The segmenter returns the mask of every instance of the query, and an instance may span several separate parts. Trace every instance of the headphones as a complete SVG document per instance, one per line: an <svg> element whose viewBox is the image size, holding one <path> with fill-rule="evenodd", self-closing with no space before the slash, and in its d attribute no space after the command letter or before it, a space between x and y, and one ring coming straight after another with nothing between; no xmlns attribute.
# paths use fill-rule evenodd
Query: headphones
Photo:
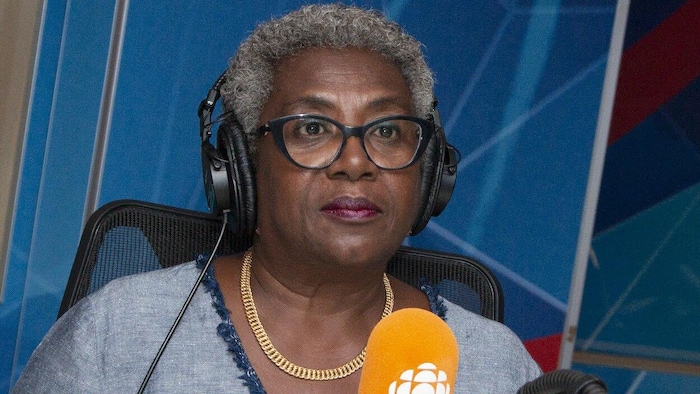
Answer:
<svg viewBox="0 0 700 394"><path fill-rule="evenodd" d="M212 121L213 110L220 96L220 89L226 79L223 73L209 90L206 97L199 105L198 112L200 123L201 151L203 178L207 202L212 213L218 215L227 210L231 212L230 226L232 231L237 234L252 236L256 227L256 211L255 178L248 152L246 137L240 124L233 113L225 113ZM453 146L447 143L435 102L433 113L428 119L437 125L436 132L423 154L432 157L426 161L418 160L423 164L421 188L422 192L419 213L411 229L411 235L415 235L425 228L431 216L438 216L449 202L455 186L459 153ZM219 124L216 134L216 148L210 141L214 124Z"/></svg>

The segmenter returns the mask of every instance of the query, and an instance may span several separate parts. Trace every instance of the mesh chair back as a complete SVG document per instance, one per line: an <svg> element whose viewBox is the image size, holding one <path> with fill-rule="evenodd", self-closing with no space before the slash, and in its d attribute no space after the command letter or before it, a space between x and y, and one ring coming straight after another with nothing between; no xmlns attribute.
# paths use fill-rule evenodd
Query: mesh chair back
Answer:
<svg viewBox="0 0 700 394"><path fill-rule="evenodd" d="M105 205L96 211L86 223L59 312L59 317L79 300L98 289L111 280L119 277L172 266L196 259L199 255L209 253L214 247L222 226L221 219L210 214L132 200L119 200ZM468 310L494 320L503 322L503 300L500 284L488 269L478 262L463 256L410 248L401 248L389 262L388 273L409 284L419 288L422 278L437 289L442 296ZM217 254L222 255L242 252L251 245L251 239L232 233L227 227Z"/></svg>
<svg viewBox="0 0 700 394"><path fill-rule="evenodd" d="M502 290L499 283L490 270L481 263L465 256L413 248L401 247L390 261L387 267L387 272L406 283L420 289L420 283L424 281L437 289L440 295L463 308L493 320L503 322L503 299Z"/></svg>

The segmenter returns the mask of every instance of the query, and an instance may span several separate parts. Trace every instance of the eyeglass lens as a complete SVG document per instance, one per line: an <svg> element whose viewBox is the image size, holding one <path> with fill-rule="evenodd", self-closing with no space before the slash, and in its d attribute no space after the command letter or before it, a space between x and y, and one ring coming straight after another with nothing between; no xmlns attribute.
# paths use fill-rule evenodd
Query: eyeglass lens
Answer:
<svg viewBox="0 0 700 394"><path fill-rule="evenodd" d="M322 168L328 166L339 154L343 146L343 132L339 126L327 120L310 117L289 119L282 127L285 146L290 157L301 166L312 168ZM422 132L422 126L414 121L403 119L389 119L371 125L364 133L363 144L369 157L377 166L387 169L394 169L404 167L412 161L420 144Z"/></svg>

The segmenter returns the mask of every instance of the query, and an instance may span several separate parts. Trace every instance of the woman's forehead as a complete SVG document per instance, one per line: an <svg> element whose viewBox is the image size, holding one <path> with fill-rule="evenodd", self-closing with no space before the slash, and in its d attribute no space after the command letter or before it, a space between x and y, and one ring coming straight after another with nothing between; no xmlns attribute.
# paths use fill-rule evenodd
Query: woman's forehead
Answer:
<svg viewBox="0 0 700 394"><path fill-rule="evenodd" d="M330 109L339 105L358 105L379 110L391 110L395 112L411 112L412 108L411 94L407 83L400 71L394 64L382 55L373 51L354 48L336 49L312 48L283 59L276 68L270 97L268 104L274 105L279 109L292 112L306 108L323 110Z"/></svg>

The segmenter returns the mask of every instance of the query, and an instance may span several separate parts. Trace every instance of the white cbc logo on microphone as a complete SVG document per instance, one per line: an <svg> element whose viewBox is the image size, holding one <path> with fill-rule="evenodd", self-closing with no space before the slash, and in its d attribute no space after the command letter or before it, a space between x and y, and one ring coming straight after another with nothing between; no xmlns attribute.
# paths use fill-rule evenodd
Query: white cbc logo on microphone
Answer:
<svg viewBox="0 0 700 394"><path fill-rule="evenodd" d="M447 376L445 372L440 370L433 363L423 363L416 369L410 369L403 372L397 381L391 383L388 390L388 394L450 394L450 386L447 380Z"/></svg>

